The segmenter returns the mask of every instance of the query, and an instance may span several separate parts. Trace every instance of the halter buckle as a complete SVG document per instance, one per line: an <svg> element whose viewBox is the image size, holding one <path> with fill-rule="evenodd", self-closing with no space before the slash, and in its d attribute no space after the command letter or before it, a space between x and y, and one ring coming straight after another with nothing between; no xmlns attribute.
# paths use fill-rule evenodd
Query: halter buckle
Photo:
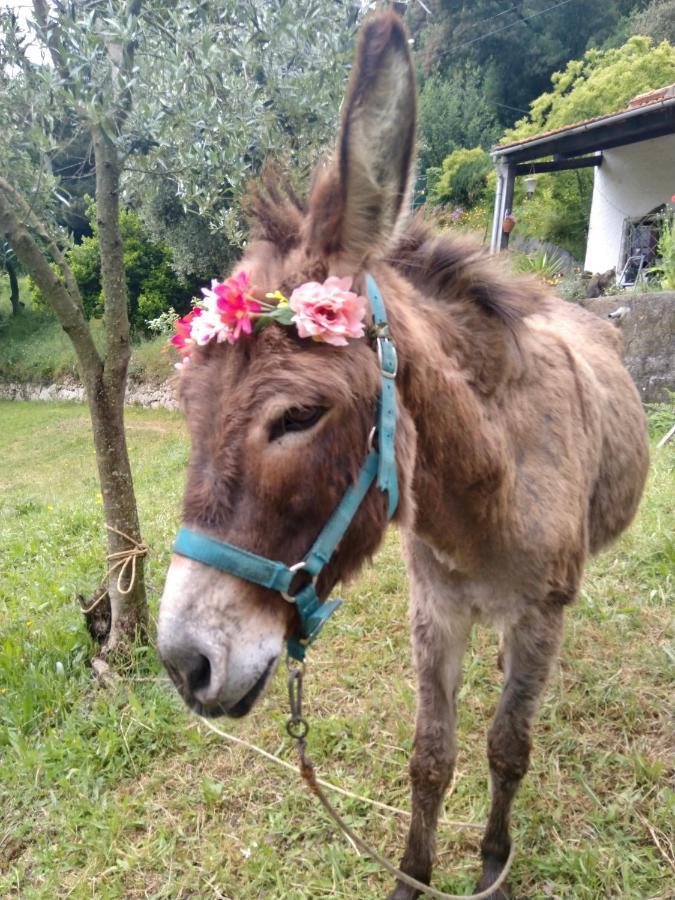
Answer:
<svg viewBox="0 0 675 900"><path fill-rule="evenodd" d="M378 336L376 339L376 346L377 354L381 375L386 378L394 380L398 372L398 358L396 348L393 342L387 337Z"/></svg>

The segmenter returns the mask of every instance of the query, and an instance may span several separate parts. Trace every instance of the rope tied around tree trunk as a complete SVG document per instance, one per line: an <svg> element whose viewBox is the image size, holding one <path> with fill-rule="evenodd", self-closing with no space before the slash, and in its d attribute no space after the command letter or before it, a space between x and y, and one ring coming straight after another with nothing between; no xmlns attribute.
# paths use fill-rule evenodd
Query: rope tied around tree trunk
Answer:
<svg viewBox="0 0 675 900"><path fill-rule="evenodd" d="M106 524L106 528L128 541L131 546L126 549L114 552L106 555L106 561L114 563L109 567L105 577L106 584L112 574L118 570L117 581L117 591L124 596L129 595L135 586L137 570L137 559L148 556L149 548L145 541L137 541L132 537L113 526ZM81 607L82 613L86 615L94 610L108 593L107 587L88 607ZM128 579L126 587L122 586L127 575Z"/></svg>

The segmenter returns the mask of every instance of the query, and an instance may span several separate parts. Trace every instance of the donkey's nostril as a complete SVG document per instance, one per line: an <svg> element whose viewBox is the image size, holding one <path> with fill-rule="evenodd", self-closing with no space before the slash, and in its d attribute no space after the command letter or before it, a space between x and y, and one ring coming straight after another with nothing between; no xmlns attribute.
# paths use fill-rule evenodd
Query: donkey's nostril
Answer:
<svg viewBox="0 0 675 900"><path fill-rule="evenodd" d="M198 642L189 641L184 643L162 639L161 634L157 644L161 658L172 679L188 702L195 698L201 701L207 698L213 690L219 690L220 686L213 682L224 681L225 663L218 651L206 656Z"/></svg>
<svg viewBox="0 0 675 900"><path fill-rule="evenodd" d="M211 665L209 659L201 653L195 653L194 656L186 660L185 676L189 689L196 694L199 690L208 688L211 677Z"/></svg>

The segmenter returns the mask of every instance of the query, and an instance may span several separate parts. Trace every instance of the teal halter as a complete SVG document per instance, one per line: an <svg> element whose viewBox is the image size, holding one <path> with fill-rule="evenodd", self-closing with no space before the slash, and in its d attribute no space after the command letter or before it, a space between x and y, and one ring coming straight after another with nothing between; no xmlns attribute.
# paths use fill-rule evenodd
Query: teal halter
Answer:
<svg viewBox="0 0 675 900"><path fill-rule="evenodd" d="M389 331L384 301L375 280L368 274L366 280L368 297L373 314L375 339L382 379L375 424L369 443L370 448L355 483L348 487L340 502L303 560L292 566L266 558L185 527L180 529L173 548L174 552L248 581L279 592L287 601L296 604L299 620L299 629L288 641L288 655L299 661L304 660L306 649L317 637L326 621L342 602L339 597L322 603L315 587L321 572L331 559L375 479L379 490L388 494L388 518L393 517L399 500L395 455L397 353ZM290 593L292 581L300 570L311 576L311 581L294 595ZM378 438L378 447L374 445L375 434Z"/></svg>

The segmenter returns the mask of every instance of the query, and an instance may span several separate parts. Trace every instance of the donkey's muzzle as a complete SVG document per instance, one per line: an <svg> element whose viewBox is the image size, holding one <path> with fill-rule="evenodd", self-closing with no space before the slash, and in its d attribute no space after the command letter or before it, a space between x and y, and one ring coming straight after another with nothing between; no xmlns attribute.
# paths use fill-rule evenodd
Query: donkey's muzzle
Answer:
<svg viewBox="0 0 675 900"><path fill-rule="evenodd" d="M182 697L194 711L207 716L225 715L238 717L246 714L260 696L271 678L282 651L287 627L287 604L280 600L276 603L260 602L256 594L259 588L204 564L175 554L170 567L160 607L157 631L158 654Z"/></svg>
<svg viewBox="0 0 675 900"><path fill-rule="evenodd" d="M269 659L263 670L247 690L237 692L240 696L234 696L228 690L225 653L206 652L195 643L176 645L160 643L159 650L163 664L186 704L201 716L214 717L225 715L236 718L246 715L265 688L267 681L275 666L276 658Z"/></svg>

